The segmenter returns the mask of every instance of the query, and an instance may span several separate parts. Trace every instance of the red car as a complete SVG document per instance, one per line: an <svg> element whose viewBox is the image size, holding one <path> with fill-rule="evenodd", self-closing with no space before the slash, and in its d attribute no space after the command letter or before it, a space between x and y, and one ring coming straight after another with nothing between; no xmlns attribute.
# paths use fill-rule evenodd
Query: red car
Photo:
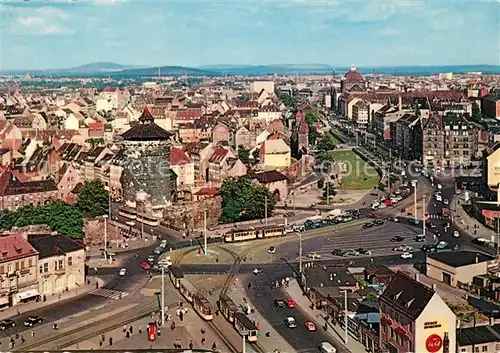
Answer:
<svg viewBox="0 0 500 353"><path fill-rule="evenodd" d="M151 268L150 264L146 261L141 261L140 266L143 270L149 270Z"/></svg>
<svg viewBox="0 0 500 353"><path fill-rule="evenodd" d="M306 329L310 332L316 331L317 329L314 323L310 321L306 322L305 325Z"/></svg>
<svg viewBox="0 0 500 353"><path fill-rule="evenodd" d="M296 302L291 298L287 298L286 300L286 304L288 308L295 308L296 306Z"/></svg>

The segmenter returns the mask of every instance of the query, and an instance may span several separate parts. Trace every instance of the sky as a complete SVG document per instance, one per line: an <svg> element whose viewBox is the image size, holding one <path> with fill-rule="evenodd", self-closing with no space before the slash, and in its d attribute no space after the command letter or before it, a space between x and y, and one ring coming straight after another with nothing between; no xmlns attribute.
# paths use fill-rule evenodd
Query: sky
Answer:
<svg viewBox="0 0 500 353"><path fill-rule="evenodd" d="M0 69L41 69L68 68L95 62L111 62L127 65L159 66L166 65L197 66L223 64L247 65L282 64L324 64L342 67L354 65L358 67L435 65L500 64L500 5L498 0L487 1L417 0L357 0L318 1L312 0L194 0L54 0L24 1L0 0Z"/></svg>

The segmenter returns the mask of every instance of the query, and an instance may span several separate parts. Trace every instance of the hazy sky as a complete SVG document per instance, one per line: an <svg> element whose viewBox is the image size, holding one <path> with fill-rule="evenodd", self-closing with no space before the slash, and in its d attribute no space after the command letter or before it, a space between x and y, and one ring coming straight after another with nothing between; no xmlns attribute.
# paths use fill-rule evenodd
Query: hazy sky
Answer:
<svg viewBox="0 0 500 353"><path fill-rule="evenodd" d="M192 66L216 64L296 64L319 63L340 66L378 66L468 64L500 64L500 4L496 1L428 1L370 0L366 1L264 0L233 1L103 0L72 0L14 1L0 0L0 67L6 69L66 68L99 61L109 61L122 64L147 65L177 65Z"/></svg>

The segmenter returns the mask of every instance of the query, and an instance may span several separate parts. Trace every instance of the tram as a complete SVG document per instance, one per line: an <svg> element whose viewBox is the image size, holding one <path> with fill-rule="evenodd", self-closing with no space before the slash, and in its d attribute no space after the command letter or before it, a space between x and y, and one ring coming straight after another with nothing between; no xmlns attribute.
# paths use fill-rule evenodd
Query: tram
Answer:
<svg viewBox="0 0 500 353"><path fill-rule="evenodd" d="M234 316L234 327L242 337L246 337L247 341L252 342L256 342L258 337L258 330L256 326L244 313L240 312L236 312Z"/></svg>
<svg viewBox="0 0 500 353"><path fill-rule="evenodd" d="M190 282L186 278L182 278L180 282L179 290L180 292L183 296L189 303L193 303L193 297L198 291L198 289Z"/></svg>
<svg viewBox="0 0 500 353"><path fill-rule="evenodd" d="M252 240L260 238L268 238L273 237L284 236L287 234L285 225L270 225L266 226L256 227L252 227L245 229L233 229L226 233L224 237L225 242L239 242Z"/></svg>
<svg viewBox="0 0 500 353"><path fill-rule="evenodd" d="M213 320L213 315L214 311L212 306L208 300L201 294L199 293L195 293L192 297L193 301L192 302L194 310L201 316L204 320L209 321Z"/></svg>
<svg viewBox="0 0 500 353"><path fill-rule="evenodd" d="M129 207L124 206L124 207L119 208L118 214L123 217L134 220L137 218L137 214L135 210Z"/></svg>
<svg viewBox="0 0 500 353"><path fill-rule="evenodd" d="M141 214L137 213L136 216L137 221L145 224L149 226L154 227L158 226L160 223L157 217L149 216L145 214Z"/></svg>
<svg viewBox="0 0 500 353"><path fill-rule="evenodd" d="M234 319L235 315L238 312L238 308L232 299L228 296L224 294L220 296L218 303L219 309L222 314L230 323L234 323Z"/></svg>
<svg viewBox="0 0 500 353"><path fill-rule="evenodd" d="M181 270L178 266L171 266L169 272L170 278L175 288L180 289L181 281L183 280L184 276Z"/></svg>

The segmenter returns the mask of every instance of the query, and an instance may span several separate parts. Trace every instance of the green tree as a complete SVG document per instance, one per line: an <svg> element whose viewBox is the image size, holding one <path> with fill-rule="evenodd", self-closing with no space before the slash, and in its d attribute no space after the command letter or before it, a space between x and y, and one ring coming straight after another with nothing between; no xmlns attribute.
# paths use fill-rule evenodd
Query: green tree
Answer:
<svg viewBox="0 0 500 353"><path fill-rule="evenodd" d="M107 191L105 190L104 185L100 180L94 180L92 181L85 181L84 185L78 194L78 200L76 204L76 207L81 213L85 218L93 218L99 216L104 215L108 213L109 201L109 196Z"/></svg>
<svg viewBox="0 0 500 353"><path fill-rule="evenodd" d="M327 197L331 197L336 196L337 193L335 189L335 185L333 183L329 182L330 183L325 183L323 190L323 199L327 200Z"/></svg>
<svg viewBox="0 0 500 353"><path fill-rule="evenodd" d="M238 147L238 157L245 165L249 165L250 163L250 151L243 146L241 145L239 146Z"/></svg>
<svg viewBox="0 0 500 353"><path fill-rule="evenodd" d="M318 143L318 149L324 151L328 151L333 150L336 146L336 142L334 136L328 132L324 133L321 139Z"/></svg>
<svg viewBox="0 0 500 353"><path fill-rule="evenodd" d="M473 121L477 122L481 122L483 119L483 117L478 104L476 103L478 102L474 102L472 106L472 113L471 117Z"/></svg>
<svg viewBox="0 0 500 353"><path fill-rule="evenodd" d="M260 149L258 148L256 149L252 152L252 156L253 160L257 162L258 160L259 162L260 156Z"/></svg>
<svg viewBox="0 0 500 353"><path fill-rule="evenodd" d="M220 189L219 194L222 198L222 214L219 220L223 223L231 223L265 218L266 200L267 197L267 211L268 217L271 216L275 206L275 200L269 190L265 186L257 185L247 178L242 178L238 179L231 179L225 180Z"/></svg>
<svg viewBox="0 0 500 353"><path fill-rule="evenodd" d="M317 121L318 123L318 117L316 113L312 112L307 112L305 116L305 119L310 129Z"/></svg>
<svg viewBox="0 0 500 353"><path fill-rule="evenodd" d="M281 94L279 97L279 98L287 108L292 109L296 107L296 103L295 99L291 96L287 94Z"/></svg>
<svg viewBox="0 0 500 353"><path fill-rule="evenodd" d="M319 135L319 134L314 126L313 127L309 127L308 139L310 144L313 145L315 144L317 139Z"/></svg>
<svg viewBox="0 0 500 353"><path fill-rule="evenodd" d="M0 231L7 230L11 229L15 224L16 220L16 213L6 209L2 209L1 211L0 209Z"/></svg>
<svg viewBox="0 0 500 353"><path fill-rule="evenodd" d="M82 215L78 209L62 201L58 200L59 201L54 201L41 208L38 218L38 224L49 224L53 230L58 232L58 233L66 235L72 238L83 238L84 236L83 228L84 224Z"/></svg>

